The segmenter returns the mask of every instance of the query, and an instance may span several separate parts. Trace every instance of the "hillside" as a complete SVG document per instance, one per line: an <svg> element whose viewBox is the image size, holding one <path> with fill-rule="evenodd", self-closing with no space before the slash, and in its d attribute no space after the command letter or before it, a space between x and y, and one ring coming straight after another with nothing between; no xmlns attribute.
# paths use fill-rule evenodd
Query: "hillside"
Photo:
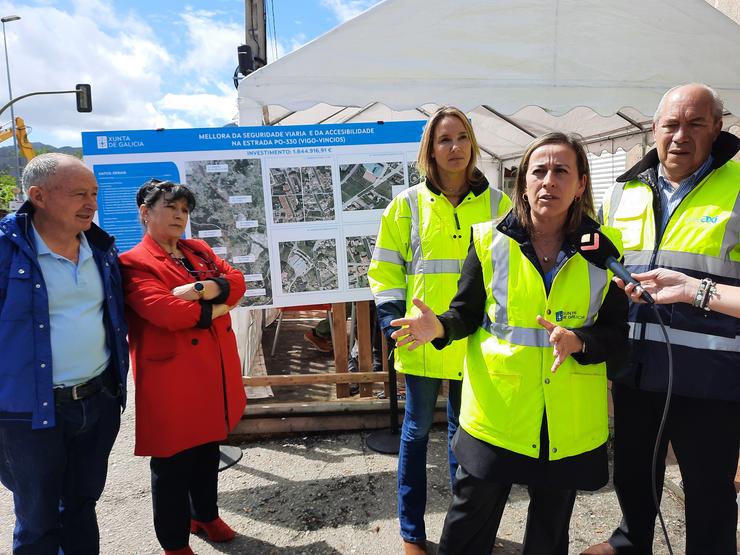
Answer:
<svg viewBox="0 0 740 555"><path fill-rule="evenodd" d="M7 141L7 146L0 147L0 173L11 173L11 168L14 168L14 148L11 141ZM32 142L35 153L46 152L60 152L80 157L83 150L79 147L71 147L67 146L61 147L57 147L38 142ZM26 161L21 155L21 166L25 165Z"/></svg>

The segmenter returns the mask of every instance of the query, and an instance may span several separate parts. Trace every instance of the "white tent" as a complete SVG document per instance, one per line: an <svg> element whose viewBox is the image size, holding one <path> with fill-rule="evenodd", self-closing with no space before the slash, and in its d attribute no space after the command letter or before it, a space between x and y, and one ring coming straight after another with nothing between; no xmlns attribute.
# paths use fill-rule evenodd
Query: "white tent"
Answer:
<svg viewBox="0 0 740 555"><path fill-rule="evenodd" d="M673 85L693 81L708 83L720 93L726 105L725 130L740 123L740 108L740 26L702 0L461 0L386 0L312 42L243 79L239 87L240 125L275 125L423 119L439 104L453 104L465 110L473 123L487 163L499 167L516 159L531 138L553 129L581 134L594 154L649 143L651 116L662 94Z"/></svg>

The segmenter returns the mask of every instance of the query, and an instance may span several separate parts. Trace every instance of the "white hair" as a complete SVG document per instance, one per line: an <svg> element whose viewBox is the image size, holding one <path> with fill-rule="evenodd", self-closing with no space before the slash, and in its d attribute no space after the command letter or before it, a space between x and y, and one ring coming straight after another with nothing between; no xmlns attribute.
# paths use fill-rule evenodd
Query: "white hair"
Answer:
<svg viewBox="0 0 740 555"><path fill-rule="evenodd" d="M43 187L56 173L60 163L68 162L83 164L81 160L71 155L57 152L53 153L45 153L37 156L30 160L23 170L21 178L21 182L23 190L27 194L30 187L35 186L39 186Z"/></svg>
<svg viewBox="0 0 740 555"><path fill-rule="evenodd" d="M673 87L664 94L659 103L653 117L653 123L657 125L659 119L662 113L665 100L675 91L683 87L692 86L700 87L710 94L712 98L712 112L715 122L721 121L724 114L724 105L722 100L719 95L714 89L707 85L702 83L688 83Z"/></svg>

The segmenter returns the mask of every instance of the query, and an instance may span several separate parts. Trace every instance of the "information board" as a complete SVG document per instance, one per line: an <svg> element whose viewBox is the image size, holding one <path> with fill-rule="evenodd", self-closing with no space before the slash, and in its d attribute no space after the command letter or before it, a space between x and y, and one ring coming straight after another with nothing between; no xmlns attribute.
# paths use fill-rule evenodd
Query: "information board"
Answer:
<svg viewBox="0 0 740 555"><path fill-rule="evenodd" d="M195 194L197 205L191 216L186 236L203 239L222 257L244 273L248 288L242 306L287 306L372 299L366 276L382 211L396 194L420 181L414 165L425 121L296 126L90 132L83 134L83 157L95 174L99 185L99 225L115 236L121 250L127 250L140 241L143 232L135 199L137 189L151 177L185 183Z"/></svg>

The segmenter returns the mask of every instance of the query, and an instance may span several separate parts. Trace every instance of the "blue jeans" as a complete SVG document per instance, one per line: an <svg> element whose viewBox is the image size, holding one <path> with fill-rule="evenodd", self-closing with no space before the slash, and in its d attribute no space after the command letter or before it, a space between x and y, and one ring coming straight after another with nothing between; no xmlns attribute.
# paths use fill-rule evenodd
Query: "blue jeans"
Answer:
<svg viewBox="0 0 740 555"><path fill-rule="evenodd" d="M89 555L99 553L99 535L95 507L106 482L108 457L120 427L120 403L118 398L104 390L88 398L56 405L56 427L43 430L32 430L29 421L0 421L0 482L13 493L16 522L13 539L13 554L18 555Z"/></svg>
<svg viewBox="0 0 740 555"><path fill-rule="evenodd" d="M429 433L433 420L436 402L440 386L443 380L411 375L406 375L406 397L405 414L401 432L398 469L398 510L402 539L411 542L423 542L426 538L424 518L427 494L426 464L427 448ZM458 425L462 381L450 380L447 408L448 428L448 453L451 484L454 484L457 462L450 448L450 443Z"/></svg>

